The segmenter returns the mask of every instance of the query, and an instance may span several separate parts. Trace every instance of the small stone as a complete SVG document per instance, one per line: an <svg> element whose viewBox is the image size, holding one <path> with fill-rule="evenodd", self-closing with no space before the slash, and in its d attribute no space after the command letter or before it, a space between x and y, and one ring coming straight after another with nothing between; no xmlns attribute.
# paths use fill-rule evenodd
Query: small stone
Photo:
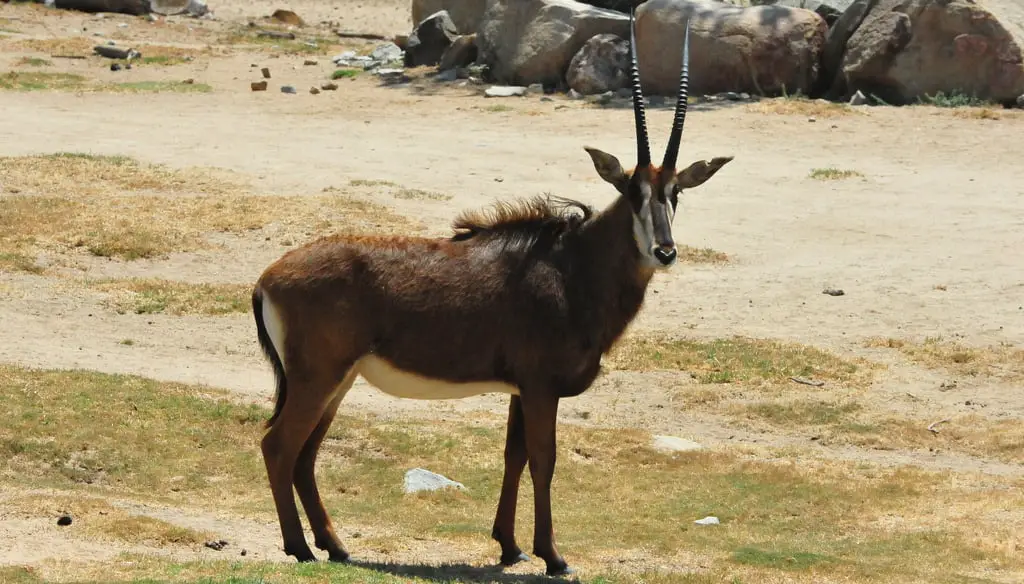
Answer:
<svg viewBox="0 0 1024 584"><path fill-rule="evenodd" d="M544 85L540 83L536 83L528 85L527 89L529 93L544 93Z"/></svg>
<svg viewBox="0 0 1024 584"><path fill-rule="evenodd" d="M868 100L865 95L859 90L850 98L849 105L853 106L866 105Z"/></svg>
<svg viewBox="0 0 1024 584"><path fill-rule="evenodd" d="M745 92L741 92L740 94L739 92L739 99L745 101L752 99L750 94Z"/></svg>
<svg viewBox="0 0 1024 584"><path fill-rule="evenodd" d="M582 99L583 95L579 92L574 89L570 89L567 95L569 99L575 100Z"/></svg>
<svg viewBox="0 0 1024 584"><path fill-rule="evenodd" d="M846 293L841 289L827 288L822 291L823 294L833 296L842 296Z"/></svg>
<svg viewBox="0 0 1024 584"><path fill-rule="evenodd" d="M293 94L297 94L297 91L295 87L290 85L285 85L280 88L281 93Z"/></svg>
<svg viewBox="0 0 1024 584"><path fill-rule="evenodd" d="M72 524L72 518L70 514L62 514L57 520L57 526L68 526Z"/></svg>
<svg viewBox="0 0 1024 584"><path fill-rule="evenodd" d="M212 549L216 551L220 551L229 544L224 540L220 540L218 541L208 541L204 543L205 547Z"/></svg>
<svg viewBox="0 0 1024 584"><path fill-rule="evenodd" d="M314 66L318 65L318 60L314 59L306 59L303 64L305 66Z"/></svg>
<svg viewBox="0 0 1024 584"><path fill-rule="evenodd" d="M1016 101L1017 107L1024 109L1024 94L1023 94L1017 98Z"/></svg>
<svg viewBox="0 0 1024 584"><path fill-rule="evenodd" d="M311 94L316 95L320 93L320 89L314 86L315 87L310 87L309 92Z"/></svg>
<svg viewBox="0 0 1024 584"><path fill-rule="evenodd" d="M808 117L808 122L809 122L813 123L816 122L816 118L814 117L810 117L809 119Z"/></svg>
<svg viewBox="0 0 1024 584"><path fill-rule="evenodd" d="M697 520L693 523L700 525L719 525L720 521L717 517L713 516L707 516L707 517Z"/></svg>
<svg viewBox="0 0 1024 584"><path fill-rule="evenodd" d="M731 92L726 92L724 96L726 100L733 101L739 101L741 98L739 93L729 91Z"/></svg>
<svg viewBox="0 0 1024 584"><path fill-rule="evenodd" d="M434 491L451 487L464 490L467 488L464 485L458 482L450 480L442 475L420 468L414 468L406 472L404 480L404 489L406 493L413 493L423 491Z"/></svg>
<svg viewBox="0 0 1024 584"><path fill-rule="evenodd" d="M156 14L150 13L147 15L147 19L151 22L159 22L159 18Z"/></svg>
<svg viewBox="0 0 1024 584"><path fill-rule="evenodd" d="M113 71L119 71L123 68L120 64L116 63L112 63L110 66L110 70Z"/></svg>
<svg viewBox="0 0 1024 584"><path fill-rule="evenodd" d="M261 69L261 73L264 78L267 79L271 78L271 74L269 68L265 67Z"/></svg>
<svg viewBox="0 0 1024 584"><path fill-rule="evenodd" d="M327 91L334 91L338 89L338 85L336 83L330 82L326 82L321 84L321 89Z"/></svg>
<svg viewBox="0 0 1024 584"><path fill-rule="evenodd" d="M551 102L554 100L550 97L546 96L542 96L540 99L541 102Z"/></svg>
<svg viewBox="0 0 1024 584"><path fill-rule="evenodd" d="M261 81L251 83L251 91L263 91L267 90L268 84L269 83L265 80Z"/></svg>
<svg viewBox="0 0 1024 584"><path fill-rule="evenodd" d="M486 89L484 93L485 97L510 97L523 96L527 93L528 89L527 87L519 86L493 86Z"/></svg>
<svg viewBox="0 0 1024 584"><path fill-rule="evenodd" d="M188 78L182 81L183 84L190 84L188 85L194 84L194 79L190 78Z"/></svg>
<svg viewBox="0 0 1024 584"><path fill-rule="evenodd" d="M240 552L241 557L242 556L246 556L247 554L247 550L243 548Z"/></svg>

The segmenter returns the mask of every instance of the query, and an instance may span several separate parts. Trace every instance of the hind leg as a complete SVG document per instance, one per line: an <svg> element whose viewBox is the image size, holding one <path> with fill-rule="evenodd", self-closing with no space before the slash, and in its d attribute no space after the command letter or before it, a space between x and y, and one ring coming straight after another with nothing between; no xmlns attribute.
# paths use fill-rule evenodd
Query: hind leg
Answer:
<svg viewBox="0 0 1024 584"><path fill-rule="evenodd" d="M327 406L319 422L306 441L298 456L293 476L296 490L307 515L317 548L327 551L331 562L347 562L350 556L337 536L332 522L324 506L317 487L314 470L318 451L328 431L340 404L354 382L356 369L352 368L338 387L335 395Z"/></svg>
<svg viewBox="0 0 1024 584"><path fill-rule="evenodd" d="M279 416L262 440L261 447L276 508L283 539L285 553L295 557L299 562L316 561L315 557L305 539L292 488L296 464L303 447L323 417L334 396L334 383L313 383L290 375L288 394Z"/></svg>

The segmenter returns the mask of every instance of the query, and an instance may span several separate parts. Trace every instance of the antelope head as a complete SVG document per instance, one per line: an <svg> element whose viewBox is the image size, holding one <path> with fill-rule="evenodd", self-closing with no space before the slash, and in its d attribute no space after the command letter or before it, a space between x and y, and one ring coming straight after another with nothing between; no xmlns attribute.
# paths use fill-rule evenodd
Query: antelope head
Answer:
<svg viewBox="0 0 1024 584"><path fill-rule="evenodd" d="M651 268L669 268L676 262L677 253L671 227L682 190L702 185L733 157L717 157L709 161L698 161L679 171L676 164L688 103L689 22L686 26L679 89L673 124L664 158L660 166L652 165L645 117L644 102L639 75L633 10L630 16L631 74L632 96L636 130L638 161L633 169L625 171L616 157L595 148L585 147L592 159L598 174L615 188L627 200L633 216L633 235L644 265Z"/></svg>

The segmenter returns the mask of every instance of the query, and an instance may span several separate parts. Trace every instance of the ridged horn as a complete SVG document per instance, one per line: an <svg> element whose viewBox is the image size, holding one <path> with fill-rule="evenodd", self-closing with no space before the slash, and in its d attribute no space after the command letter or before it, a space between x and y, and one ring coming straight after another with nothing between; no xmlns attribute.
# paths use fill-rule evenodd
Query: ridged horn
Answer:
<svg viewBox="0 0 1024 584"><path fill-rule="evenodd" d="M690 29L688 19L685 26L682 63L679 88L673 124L662 166L667 169L673 169L676 165L688 103L688 72L689 50L689 37Z"/></svg>
<svg viewBox="0 0 1024 584"><path fill-rule="evenodd" d="M650 149L645 117L644 100L640 82L636 43L634 9L630 9L630 34L632 95L636 129L638 160L637 168L646 167L651 164Z"/></svg>

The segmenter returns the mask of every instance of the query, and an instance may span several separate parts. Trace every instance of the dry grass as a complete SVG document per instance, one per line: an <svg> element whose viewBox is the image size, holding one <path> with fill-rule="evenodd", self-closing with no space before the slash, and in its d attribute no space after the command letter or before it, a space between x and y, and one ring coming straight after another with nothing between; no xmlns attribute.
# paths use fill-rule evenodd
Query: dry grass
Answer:
<svg viewBox="0 0 1024 584"><path fill-rule="evenodd" d="M651 337L630 336L621 341L606 358L605 365L612 369L637 371L660 370L677 370L687 372L702 383L743 383L767 385L792 384L790 378L796 376L842 383L861 383L867 380L871 368L864 362L848 360L813 347L776 341L738 337L706 341Z"/></svg>
<svg viewBox="0 0 1024 584"><path fill-rule="evenodd" d="M21 39L7 43L8 50L22 52L35 52L53 55L92 55L94 46L98 43L96 39L84 37L64 37L62 38L40 39Z"/></svg>
<svg viewBox="0 0 1024 584"><path fill-rule="evenodd" d="M989 107L971 107L969 108L959 108L953 111L954 117L966 119L993 120L999 120L1005 117L1016 117L1020 115L1016 112L1006 112Z"/></svg>
<svg viewBox="0 0 1024 584"><path fill-rule="evenodd" d="M35 274L41 274L45 272L45 268L39 265L34 257L21 253L9 252L0 252L0 273L7 272L23 272Z"/></svg>
<svg viewBox="0 0 1024 584"><path fill-rule="evenodd" d="M940 420L938 413L932 419L899 417L888 411L873 410L854 400L842 397L834 399L764 400L751 403L729 403L723 408L730 417L746 426L768 431L812 433L823 445L852 445L882 450L913 450L946 451L1012 463L1024 460L1024 423L1019 419L992 419L976 415L952 416L944 423L936 427L937 433L927 429L930 424Z"/></svg>
<svg viewBox="0 0 1024 584"><path fill-rule="evenodd" d="M730 260L728 254L707 247L699 248L683 245L676 247L679 254L679 260L683 262L699 264L717 264L726 263Z"/></svg>
<svg viewBox="0 0 1024 584"><path fill-rule="evenodd" d="M98 89L104 91L130 93L155 92L198 93L208 93L214 90L209 84L181 81L139 81L137 82L127 82L107 84Z"/></svg>
<svg viewBox="0 0 1024 584"><path fill-rule="evenodd" d="M445 193L415 188L404 187L392 181L379 179L353 179L349 181L349 186L362 188L376 196L382 194L386 194L398 199L411 200L441 201L442 202L451 200L453 196Z"/></svg>
<svg viewBox="0 0 1024 584"><path fill-rule="evenodd" d="M198 546L208 541L217 539L213 533L197 531L144 515L134 515L100 497L84 496L71 493L60 493L53 495L37 494L8 498L3 502L6 512L34 518L45 517L55 519L63 514L69 514L73 520L72 525L65 528L76 537L105 541L112 541L160 546L184 545L189 546Z"/></svg>
<svg viewBox="0 0 1024 584"><path fill-rule="evenodd" d="M198 250L210 245L204 235L217 232L240 235L275 223L304 237L340 228L367 232L395 232L416 229L417 225L390 212L386 207L340 195L270 197L250 194L230 173L209 169L174 170L140 163L127 158L74 154L52 155L0 159L0 180L11 195L2 196L0 208L0 253L28 255L34 249L72 250L80 247L95 256L131 259L166 257L166 253Z"/></svg>
<svg viewBox="0 0 1024 584"><path fill-rule="evenodd" d="M87 286L107 294L106 304L121 314L129 313L140 314L205 315L210 316L248 312L251 308L251 297L252 286L248 284L194 284L158 279L117 279L91 282Z"/></svg>
<svg viewBox="0 0 1024 584"><path fill-rule="evenodd" d="M666 455L650 449L647 432L619 429L597 430L561 425L559 469L554 484L556 527L561 547L571 562L586 569L589 582L855 581L860 582L958 582L983 570L1001 582L1024 576L1024 558L1012 551L1024 521L1024 485L1018 480L961 476L912 470L803 461L799 464L752 460L726 452L701 451ZM8 489L58 488L75 495L115 496L258 516L272 522L274 516L258 445L267 408L236 405L214 390L129 377L74 371L40 371L0 366L0 385L8 414L0 432L0 454L7 462L0 481ZM393 533L387 543L403 550L421 538L496 554L489 532L502 469L503 420L497 416L448 422L361 418L342 413L334 423L320 458L319 481L328 507L339 525ZM226 578L230 564L177 563L153 559L148 562L108 562L84 570L107 568L105 580ZM350 567L250 562L233 566L232 578L273 574L276 583L310 578L338 581L391 581L365 572L353 580ZM429 468L467 484L468 489L407 496L402 493L402 474L413 466ZM531 498L526 478L521 510L520 537L529 542ZM436 568L432 581L465 581L459 568ZM641 563L623 575L617 558L643 549ZM722 519L721 527L699 527L691 522L710 513ZM692 580L679 566L706 565L700 579ZM347 544L357 556L372 541L353 538ZM175 540L155 525L159 537Z"/></svg>
<svg viewBox="0 0 1024 584"><path fill-rule="evenodd" d="M797 97L781 97L783 98L764 99L746 106L747 110L755 113L785 115L796 115L820 118L830 118L856 114L860 113L846 104L831 102L820 99L813 100Z"/></svg>
<svg viewBox="0 0 1024 584"><path fill-rule="evenodd" d="M1006 345L1000 345L985 347L970 347L957 342L945 341L939 337L929 337L920 342L889 338L873 338L866 341L866 347L896 349L912 361L933 369L943 369L959 375L972 376L990 376L1017 379L1024 377L1024 349Z"/></svg>
<svg viewBox="0 0 1024 584"><path fill-rule="evenodd" d="M258 27L237 27L221 35L218 42L236 49L241 48L263 52L271 52L281 54L293 55L297 54L320 55L332 54L348 47L339 37L329 37L310 35L304 35L297 31L289 31L286 27L263 24ZM278 38L258 35L262 31L266 31L282 33L294 32L296 38L292 39L284 38Z"/></svg>
<svg viewBox="0 0 1024 584"><path fill-rule="evenodd" d="M841 169L831 167L827 168L813 168L809 174L809 178L817 180L840 180L852 178L861 178L864 176L861 172L853 170Z"/></svg>

